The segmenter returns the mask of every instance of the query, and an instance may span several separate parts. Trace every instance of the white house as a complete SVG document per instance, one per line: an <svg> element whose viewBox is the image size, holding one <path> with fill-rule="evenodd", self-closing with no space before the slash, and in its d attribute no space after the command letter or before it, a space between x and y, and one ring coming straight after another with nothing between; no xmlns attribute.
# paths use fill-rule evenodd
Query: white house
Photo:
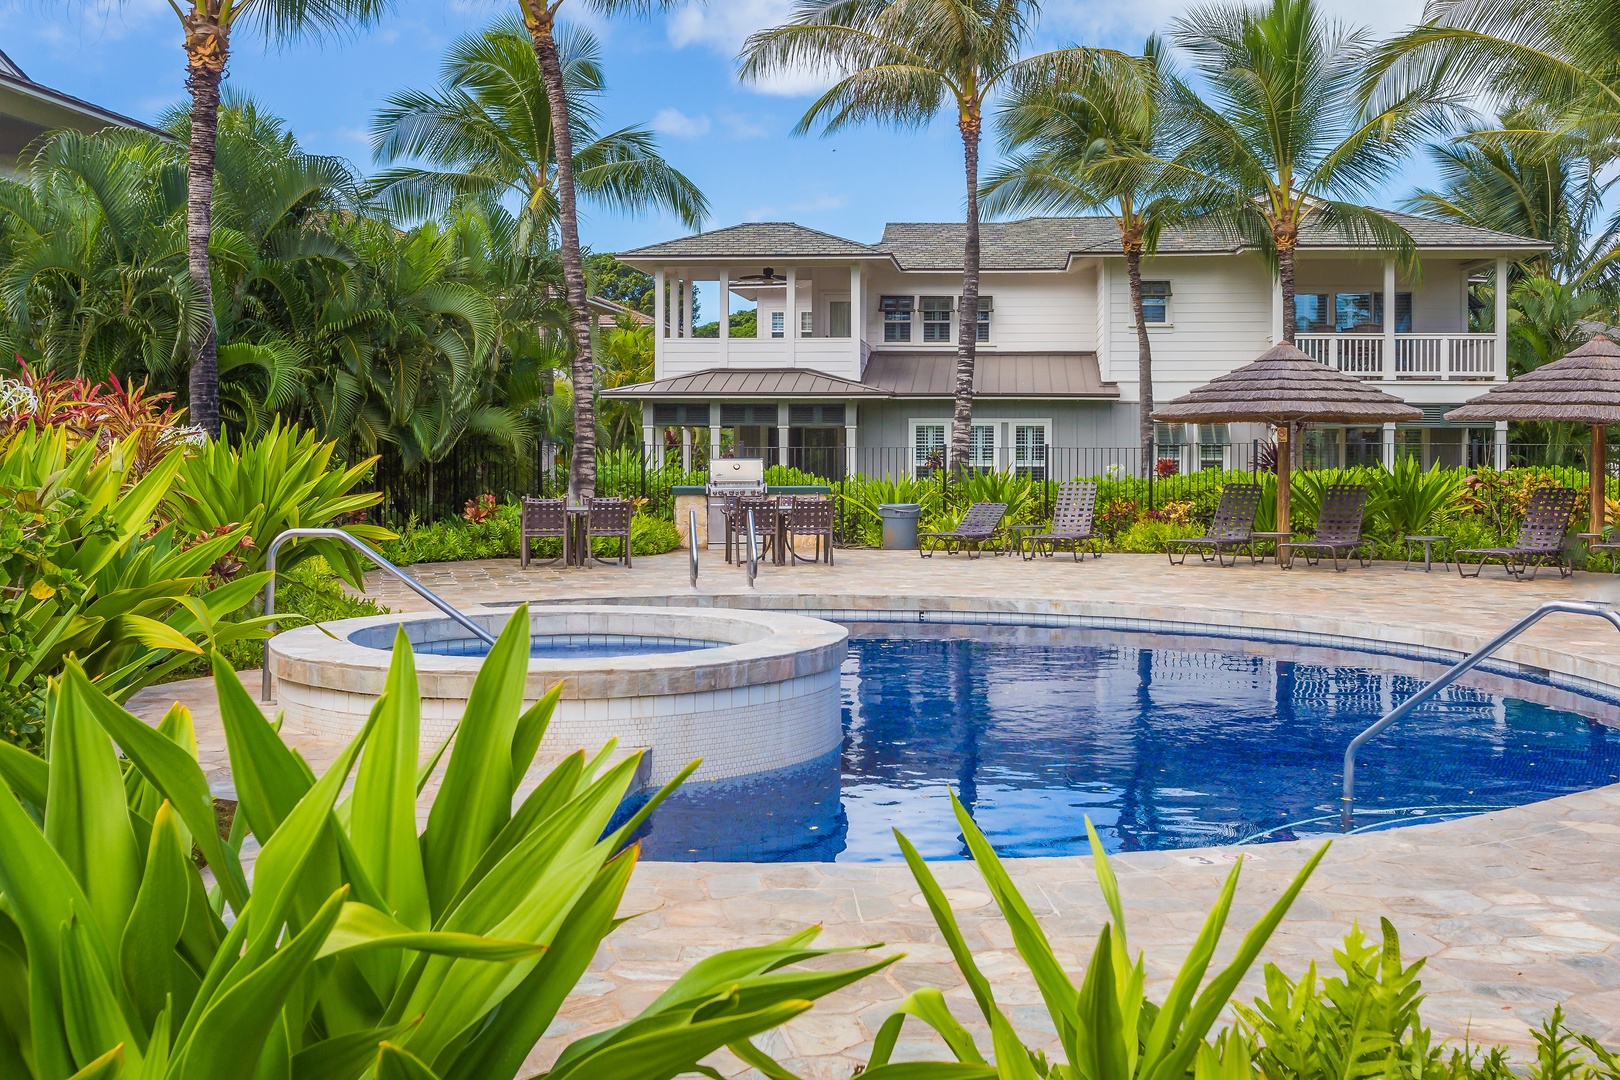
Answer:
<svg viewBox="0 0 1620 1080"><path fill-rule="evenodd" d="M0 175L12 175L17 171L19 157L25 148L48 130L69 129L90 133L111 127L123 127L155 130L140 122L33 81L4 53L0 51Z"/></svg>
<svg viewBox="0 0 1620 1080"><path fill-rule="evenodd" d="M727 227L622 253L618 258L655 278L655 379L605 394L642 403L649 438L662 453L664 432L679 428L686 451L753 453L832 476L846 469L876 474L929 469L947 442L952 404L963 225L947 223L890 223L876 244L859 243L786 222ZM1053 217L984 224L973 431L975 464L1075 474L1102 472L1110 463L1135 471L1139 394L1137 342L1117 229L1106 217ZM1305 231L1297 258L1297 344L1320 361L1379 384L1424 410L1424 419L1408 428L1317 430L1310 449L1324 463L1391 459L1398 448L1451 462L1488 455L1503 433L1450 427L1441 416L1491 382L1506 379L1505 294L1473 321L1492 330L1470 333L1470 278L1503 279L1510 263L1546 249L1532 239L1389 212L1414 238L1419 258L1415 273L1398 274L1396 262L1318 229ZM1282 337L1281 291L1263 256L1208 228L1168 232L1143 267L1157 401L1167 400L1255 358ZM1158 440L1183 469L1244 463L1257 427L1162 428ZM690 313L694 287L719 300L718 324L699 337ZM729 337L732 297L757 304L755 336Z"/></svg>

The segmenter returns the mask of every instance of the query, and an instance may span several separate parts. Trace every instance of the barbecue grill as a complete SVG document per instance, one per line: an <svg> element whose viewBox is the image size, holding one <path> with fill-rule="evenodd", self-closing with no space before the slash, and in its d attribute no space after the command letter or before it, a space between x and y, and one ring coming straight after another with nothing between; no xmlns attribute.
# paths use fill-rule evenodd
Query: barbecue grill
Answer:
<svg viewBox="0 0 1620 1080"><path fill-rule="evenodd" d="M737 496L764 496L767 490L764 475L764 460L757 458L723 458L712 460L709 465L709 479L706 489L709 519L708 542L710 547L724 546L725 527L724 508L726 498Z"/></svg>

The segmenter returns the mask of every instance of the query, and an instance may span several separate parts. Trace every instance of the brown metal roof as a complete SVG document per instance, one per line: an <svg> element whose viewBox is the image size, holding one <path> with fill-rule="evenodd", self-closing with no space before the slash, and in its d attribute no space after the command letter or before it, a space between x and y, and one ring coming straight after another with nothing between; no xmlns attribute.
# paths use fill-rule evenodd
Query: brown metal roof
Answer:
<svg viewBox="0 0 1620 1080"><path fill-rule="evenodd" d="M1537 420L1605 425L1620 424L1620 346L1601 333L1560 359L1527 372L1472 399L1446 415L1449 422L1515 420Z"/></svg>
<svg viewBox="0 0 1620 1080"><path fill-rule="evenodd" d="M768 368L764 369L711 369L602 391L602 397L636 400L667 397L698 398L791 398L795 397L882 398L890 396L887 391L813 370L796 368Z"/></svg>
<svg viewBox="0 0 1620 1080"><path fill-rule="evenodd" d="M1422 419L1423 411L1363 381L1323 365L1287 343L1277 345L1256 360L1210 382L1154 411L1153 420L1175 422L1266 422L1276 424L1294 421L1333 424L1378 424Z"/></svg>
<svg viewBox="0 0 1620 1080"><path fill-rule="evenodd" d="M980 350L976 357L974 387L975 396L1041 399L1046 398L1118 398L1118 384L1102 382L1095 352L1037 353L1001 353ZM900 397L950 398L954 394L956 354L890 350L871 353L863 380L868 385Z"/></svg>

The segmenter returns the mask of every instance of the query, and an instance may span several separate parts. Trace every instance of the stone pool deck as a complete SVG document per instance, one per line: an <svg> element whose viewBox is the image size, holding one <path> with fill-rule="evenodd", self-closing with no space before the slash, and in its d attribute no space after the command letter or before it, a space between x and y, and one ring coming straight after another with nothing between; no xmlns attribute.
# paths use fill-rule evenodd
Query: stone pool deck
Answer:
<svg viewBox="0 0 1620 1080"><path fill-rule="evenodd" d="M739 569L707 556L697 591L688 586L686 553L639 560L635 568L519 569L513 560L413 566L417 578L458 605L615 600L851 611L885 609L1062 614L1287 631L1458 650L1473 649L1534 605L1550 598L1620 602L1620 580L1588 574L1516 583L1491 570L1478 582L1380 564L1369 570L1169 567L1161 557L1110 555L1100 561L919 558L912 554L840 550L838 566L763 567L752 590ZM1619 786L1465 820L1340 838L1263 955L1296 975L1310 959L1331 967L1331 951L1354 921L1374 935L1381 916L1398 926L1408 958L1427 956L1425 1018L1440 1038L1510 1044L1522 1059L1531 1044L1526 1028L1561 1001L1573 1024L1612 1045L1620 1041L1620 792ZM976 1014L904 865L647 863L638 868L624 909L646 913L614 933L552 1030L558 1037L582 1034L626 1019L654 998L691 960L721 947L761 942L819 921L827 945L885 943L906 960L830 999L761 1044L806 1078L847 1077L865 1058L877 1027L906 992L923 985L940 986L964 1021ZM1152 988L1162 995L1239 848L1118 855L1132 948L1145 950ZM1019 1028L1054 1045L1041 1003L971 863L939 863L934 870L955 896L965 936ZM1076 972L1106 914L1087 858L1020 859L1011 869L1063 959ZM1620 633L1601 621L1558 615L1544 621L1502 655L1562 675L1620 686ZM1313 844L1252 845L1224 951L1226 955L1314 848ZM154 718L176 696L195 704L206 765L223 780L226 761L206 686L195 682L152 689L136 700L137 711ZM426 607L394 580L375 580L369 592L397 611ZM318 770L336 751L328 741L289 731ZM530 1059L538 1070L561 1048L547 1038ZM923 1039L914 1050L936 1057L943 1048ZM726 1075L751 1075L733 1062L720 1064ZM1259 989L1256 971L1242 994Z"/></svg>

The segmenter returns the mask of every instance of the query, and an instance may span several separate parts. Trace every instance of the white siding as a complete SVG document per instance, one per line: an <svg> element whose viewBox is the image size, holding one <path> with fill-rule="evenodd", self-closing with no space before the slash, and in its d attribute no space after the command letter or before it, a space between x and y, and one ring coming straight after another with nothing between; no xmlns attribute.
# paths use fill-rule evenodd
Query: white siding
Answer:
<svg viewBox="0 0 1620 1080"><path fill-rule="evenodd" d="M1184 256L1144 259L1142 273L1144 280L1169 280L1172 290L1170 325L1150 327L1155 400L1162 403L1253 360L1270 347L1272 305L1270 272L1260 256L1246 255L1213 257ZM1121 401L1138 401L1138 345L1128 281L1122 260L1110 260L1107 279L1110 332L1108 349L1110 369L1104 376L1120 383Z"/></svg>
<svg viewBox="0 0 1620 1080"><path fill-rule="evenodd" d="M1096 292L1094 270L1089 267L1066 273L982 273L980 295L992 297L991 340L980 347L1019 352L1090 351L1096 347ZM961 275L901 273L889 267L872 273L866 284L865 338L874 349L914 349L933 352L955 348L954 317L951 343L923 343L920 312L913 315L912 341L908 346L884 341L880 297L887 295L959 295L961 287Z"/></svg>

